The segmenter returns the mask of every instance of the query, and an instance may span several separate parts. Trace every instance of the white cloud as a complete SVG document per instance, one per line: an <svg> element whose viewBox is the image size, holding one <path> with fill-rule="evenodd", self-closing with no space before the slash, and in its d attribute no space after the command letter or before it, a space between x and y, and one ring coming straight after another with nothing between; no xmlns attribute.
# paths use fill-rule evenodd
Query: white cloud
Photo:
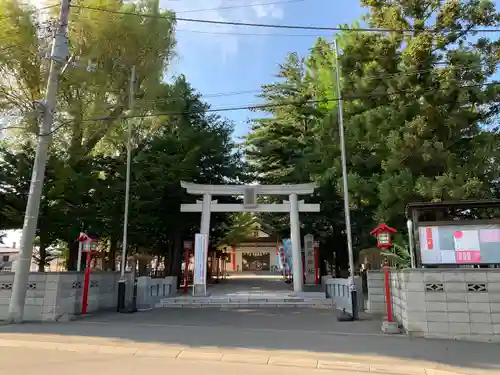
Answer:
<svg viewBox="0 0 500 375"><path fill-rule="evenodd" d="M270 5L256 5L252 7L256 14L258 18L262 18L269 17L277 19L282 19L284 15L282 8L281 8L276 5L272 4Z"/></svg>
<svg viewBox="0 0 500 375"><path fill-rule="evenodd" d="M261 4L272 0L160 0L161 8L170 9L177 13L177 17L203 19L221 21L231 21L251 23L283 19L284 14L283 9L275 4L265 5L251 5L255 4ZM224 60L238 53L241 38L252 38L248 36L235 35L239 33L256 33L260 31L239 26L207 24L186 22L179 21L177 26L180 43L179 49L181 53L184 48L192 48L203 47L216 48ZM208 10L197 12L190 12L194 10L202 10L203 8ZM213 9L215 8L229 8L227 9Z"/></svg>

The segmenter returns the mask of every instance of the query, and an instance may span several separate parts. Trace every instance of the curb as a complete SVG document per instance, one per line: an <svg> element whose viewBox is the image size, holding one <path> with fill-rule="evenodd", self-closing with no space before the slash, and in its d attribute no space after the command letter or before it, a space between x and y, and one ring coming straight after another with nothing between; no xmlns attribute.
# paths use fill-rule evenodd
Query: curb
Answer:
<svg viewBox="0 0 500 375"><path fill-rule="evenodd" d="M350 371L363 374L417 375L463 375L472 373L466 371L458 372L443 370L435 368L427 368L419 366L396 365L392 363L372 363L337 360L326 360L309 357L297 357L261 354L229 353L178 348L161 347L153 348L134 346L96 345L70 342L30 341L20 340L0 339L0 350L5 347L16 348L25 348L85 353L105 354L140 357L161 358L176 360L239 363L268 366L291 367L296 367L332 371Z"/></svg>

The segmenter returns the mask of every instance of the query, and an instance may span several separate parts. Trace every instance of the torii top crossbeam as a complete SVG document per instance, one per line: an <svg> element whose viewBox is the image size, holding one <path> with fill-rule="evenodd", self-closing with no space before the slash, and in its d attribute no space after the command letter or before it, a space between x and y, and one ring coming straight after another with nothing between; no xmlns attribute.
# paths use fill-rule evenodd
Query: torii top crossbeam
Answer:
<svg viewBox="0 0 500 375"><path fill-rule="evenodd" d="M288 195L292 194L303 195L311 195L317 187L314 183L282 185L210 185L198 184L182 181L181 186L186 189L188 194L197 195L202 195L207 194L219 196L230 195L244 195L247 189L253 189L256 195L266 195L270 196L275 195Z"/></svg>

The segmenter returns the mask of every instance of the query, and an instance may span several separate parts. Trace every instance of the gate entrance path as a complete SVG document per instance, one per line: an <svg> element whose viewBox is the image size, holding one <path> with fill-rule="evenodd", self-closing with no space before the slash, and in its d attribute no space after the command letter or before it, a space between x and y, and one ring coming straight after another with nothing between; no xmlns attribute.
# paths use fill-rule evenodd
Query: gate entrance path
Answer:
<svg viewBox="0 0 500 375"><path fill-rule="evenodd" d="M162 299L155 307L208 307L231 308L251 307L255 308L262 307L302 307L333 308L333 299L327 299L325 293L319 288L305 286L306 291L300 292L294 292L290 284L285 283L282 276L269 272L242 272L230 274L217 284L213 284L208 287L206 296L184 296L180 294Z"/></svg>

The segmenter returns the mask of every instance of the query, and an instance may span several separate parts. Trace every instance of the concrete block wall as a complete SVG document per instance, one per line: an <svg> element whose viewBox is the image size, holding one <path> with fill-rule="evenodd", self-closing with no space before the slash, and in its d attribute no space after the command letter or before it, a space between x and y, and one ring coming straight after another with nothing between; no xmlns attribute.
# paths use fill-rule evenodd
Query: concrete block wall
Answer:
<svg viewBox="0 0 500 375"><path fill-rule="evenodd" d="M139 277L137 283L137 309L140 311L148 310L152 308L164 298L173 295L177 294L177 277L171 276L163 279L153 279L150 277Z"/></svg>
<svg viewBox="0 0 500 375"><path fill-rule="evenodd" d="M373 314L378 315L386 314L385 290L384 287L384 274L380 271L371 271L371 270L367 272L368 298L367 297L366 307L367 311Z"/></svg>
<svg viewBox="0 0 500 375"><path fill-rule="evenodd" d="M395 320L399 322L409 334L424 337L500 343L500 269L408 269L404 270L391 270L391 297ZM370 271L368 275L369 301L368 306L370 312L379 313L385 314L385 307L379 303L386 299L380 295L380 285L383 285L382 271Z"/></svg>
<svg viewBox="0 0 500 375"><path fill-rule="evenodd" d="M408 281L404 274L397 272L390 273L390 278L392 306L393 318L404 325L408 320L407 295L406 291L408 286ZM385 287L384 289L384 302L385 300Z"/></svg>
<svg viewBox="0 0 500 375"><path fill-rule="evenodd" d="M83 272L65 272L43 273L34 272L30 273L24 313L24 321L50 321L67 320L81 312L81 308L84 278ZM92 272L90 281L88 305L88 313L115 307L117 302L117 286L120 275L118 273ZM8 318L8 309L12 292L12 286L14 279L14 273L0 273L0 321ZM128 287L127 302L131 303L133 294L133 287ZM127 285L133 286L131 275L127 274L128 281Z"/></svg>
<svg viewBox="0 0 500 375"><path fill-rule="evenodd" d="M384 275L383 271L377 270L375 271L368 271L367 277L368 291L368 298L366 304L366 310L372 314L387 316L386 301ZM391 270L389 277L391 288L391 293L393 317L399 322L402 322L407 319L408 314L407 307L407 295L406 290L408 282L407 277L402 273L395 270Z"/></svg>
<svg viewBox="0 0 500 375"><path fill-rule="evenodd" d="M51 303L53 303L52 298L44 299L47 293L51 294L53 290L58 287L50 280L47 281L45 274L41 273L31 273L27 287L25 310L25 314L26 320L40 320L43 315L49 312ZM11 296L14 277L14 272L2 272L0 275L0 320L5 320L8 316L8 310Z"/></svg>

